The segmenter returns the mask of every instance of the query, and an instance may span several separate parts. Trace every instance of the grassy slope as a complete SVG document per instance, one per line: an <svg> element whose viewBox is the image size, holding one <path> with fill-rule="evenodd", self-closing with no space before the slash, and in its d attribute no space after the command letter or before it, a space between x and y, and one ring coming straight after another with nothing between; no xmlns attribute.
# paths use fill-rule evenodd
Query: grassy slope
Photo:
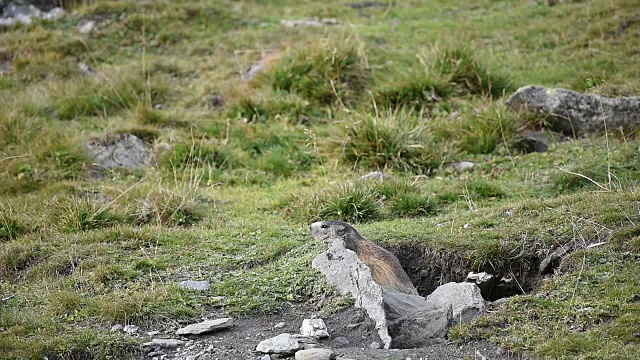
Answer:
<svg viewBox="0 0 640 360"><path fill-rule="evenodd" d="M425 263L439 257L458 261L454 270L449 263L430 269L447 281L467 271L484 269L519 276L552 246L577 241L582 244L609 241L603 250L576 253L562 267L563 274L546 282L538 294L517 297L476 325L454 329L453 339L489 338L508 348L551 357L630 358L638 349L638 242L637 141L632 137L582 139L558 144L545 154L520 154L509 146L523 120L502 108L476 81L475 75L506 79L505 92L532 83L612 94L637 94L640 53L638 10L632 0L591 0L549 6L528 1L423 1L357 10L340 1L274 2L144 2L102 2L79 8L61 21L11 29L0 33L0 47L14 66L0 81L0 297L16 296L0 306L0 352L11 358L136 357L136 343L107 331L113 323L151 324L193 318L202 313L222 310L236 315L276 311L284 301L307 301L328 290L309 265L319 247L311 242L306 225L314 218L331 216L361 219L360 230L368 237L403 251L421 248ZM92 180L82 144L89 137L132 131L157 147L157 167L132 174L117 172ZM488 73L473 71L453 84L433 61L465 43ZM367 122L375 113L367 89L382 106L392 93L409 107L423 103L434 88L441 99L412 113L384 112L388 120ZM265 75L249 83L238 81L239 74L271 50L277 54L269 64L285 76ZM464 175L441 170L413 181L411 175L426 172L424 165L454 159L472 160L479 165ZM374 184L345 184L377 166L387 166L399 182L386 188ZM321 28L284 28L280 18L336 17L341 25ZM177 289L175 282L190 278L211 279L213 288L204 295ZM349 81L335 82L342 101L357 112L346 111L326 87L339 60ZM301 64L318 70L313 75L288 85L287 78ZM353 156L343 156L344 125L352 127ZM77 24L95 18L98 28L91 36L76 33ZM223 95L226 104L223 110L208 108L213 94ZM96 75L89 79L78 70L77 62L88 63ZM559 168L587 174L603 187L563 172ZM370 149L370 131L388 140ZM350 213L353 201L366 211ZM415 144L430 144L425 151L415 151ZM607 177L607 158L615 177ZM457 110L460 118L448 119Z"/></svg>

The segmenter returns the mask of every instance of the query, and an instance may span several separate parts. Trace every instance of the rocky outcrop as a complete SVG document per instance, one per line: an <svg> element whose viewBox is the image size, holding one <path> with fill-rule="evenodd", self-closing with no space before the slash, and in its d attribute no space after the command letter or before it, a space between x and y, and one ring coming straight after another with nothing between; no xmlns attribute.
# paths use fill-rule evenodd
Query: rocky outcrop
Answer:
<svg viewBox="0 0 640 360"><path fill-rule="evenodd" d="M300 343L291 335L287 333L284 333L279 335L272 338L267 339L259 343L256 348L256 351L267 354L274 354L289 355L294 353L301 348Z"/></svg>
<svg viewBox="0 0 640 360"><path fill-rule="evenodd" d="M126 170L134 170L138 168L150 165L152 157L151 152L143 140L131 134L124 134L116 136L110 136L105 139L92 139L86 146L89 152L94 158L93 166L94 170L98 171L106 169L113 169L122 168Z"/></svg>
<svg viewBox="0 0 640 360"><path fill-rule="evenodd" d="M405 294L389 288L381 286L374 282L369 268L359 260L353 251L346 249L342 240L338 239L333 241L330 247L327 251L320 254L313 260L312 266L322 272L333 286L342 294L351 294L355 300L355 306L364 309L376 325L376 329L383 343L385 348L411 348L422 347L443 341L453 319L453 312L451 306L438 307L424 298L416 295Z"/></svg>
<svg viewBox="0 0 640 360"><path fill-rule="evenodd" d="M545 117L545 121L551 129L572 136L581 136L592 133L598 133L607 130L616 130L621 129L628 131L636 129L640 124L640 97L631 97L609 98L593 94L583 94L565 89L550 89L540 86L533 85L520 88L507 101L507 105L515 111L535 112Z"/></svg>
<svg viewBox="0 0 640 360"><path fill-rule="evenodd" d="M438 287L433 293L428 296L426 300L436 306L436 308L445 308L450 306L452 309L454 322L469 323L480 313L484 310L486 303L481 294L480 288L475 283L457 283L451 282Z"/></svg>
<svg viewBox="0 0 640 360"><path fill-rule="evenodd" d="M178 329L176 332L177 335L197 335L226 329L233 326L233 318L220 318L222 319L208 320L198 323L189 325L185 327Z"/></svg>

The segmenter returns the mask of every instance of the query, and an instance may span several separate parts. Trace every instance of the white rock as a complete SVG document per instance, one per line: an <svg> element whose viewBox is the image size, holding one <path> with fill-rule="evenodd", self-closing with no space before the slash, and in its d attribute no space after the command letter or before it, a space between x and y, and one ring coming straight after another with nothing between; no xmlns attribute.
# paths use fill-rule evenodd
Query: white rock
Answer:
<svg viewBox="0 0 640 360"><path fill-rule="evenodd" d="M229 327L233 326L233 318L220 318L222 319L208 320L194 324L192 324L177 330L176 333L178 335L196 335L214 331L217 331L229 328Z"/></svg>
<svg viewBox="0 0 640 360"><path fill-rule="evenodd" d="M176 348L183 345L184 343L185 342L177 339L153 339L152 341L148 342L142 344L143 347L160 348Z"/></svg>
<svg viewBox="0 0 640 360"><path fill-rule="evenodd" d="M133 335L138 333L139 327L134 325L126 325L125 327L124 325L123 331L129 334Z"/></svg>
<svg viewBox="0 0 640 360"><path fill-rule="evenodd" d="M280 329L286 326L286 323L284 322L280 322L276 324L272 327L275 329Z"/></svg>
<svg viewBox="0 0 640 360"><path fill-rule="evenodd" d="M269 355L265 355L260 359L263 360L271 360L271 357Z"/></svg>
<svg viewBox="0 0 640 360"><path fill-rule="evenodd" d="M381 348L381 344L377 342L372 342L369 346L370 349L379 349Z"/></svg>
<svg viewBox="0 0 640 360"><path fill-rule="evenodd" d="M456 322L468 323L472 321L476 315L482 311L486 307L486 302L482 297L480 289L475 283L456 283L452 282L440 286L431 294L427 297L427 301L431 302L437 307L444 307L451 306L453 309L453 320Z"/></svg>
<svg viewBox="0 0 640 360"><path fill-rule="evenodd" d="M256 351L263 353L272 354L292 354L301 348L300 344L294 337L287 333L283 333L275 337L267 339L259 343L256 348Z"/></svg>
<svg viewBox="0 0 640 360"><path fill-rule="evenodd" d="M467 281L472 281L476 283L477 284L481 284L490 281L494 276L485 272L475 273L470 271L467 277Z"/></svg>
<svg viewBox="0 0 640 360"><path fill-rule="evenodd" d="M304 319L302 325L300 329L301 335L308 336L320 338L325 338L329 337L329 334L326 325L322 319L318 318L314 319Z"/></svg>
<svg viewBox="0 0 640 360"><path fill-rule="evenodd" d="M459 161L461 162L451 163L447 164L445 167L446 170L460 171L464 171L469 169L473 169L475 165L473 162L465 161Z"/></svg>
<svg viewBox="0 0 640 360"><path fill-rule="evenodd" d="M295 360L330 360L335 359L336 355L332 350L328 349L315 348L315 349L300 350L295 353Z"/></svg>
<svg viewBox="0 0 640 360"><path fill-rule="evenodd" d="M123 329L125 327L121 324L116 324L112 326L110 330L112 332L119 331Z"/></svg>
<svg viewBox="0 0 640 360"><path fill-rule="evenodd" d="M210 282L205 280L203 281L186 280L179 283L178 285L180 288L192 290L205 291L209 289L210 287Z"/></svg>
<svg viewBox="0 0 640 360"><path fill-rule="evenodd" d="M91 33L94 29L96 24L95 21L88 21L82 25L78 28L78 31L83 34L87 34Z"/></svg>

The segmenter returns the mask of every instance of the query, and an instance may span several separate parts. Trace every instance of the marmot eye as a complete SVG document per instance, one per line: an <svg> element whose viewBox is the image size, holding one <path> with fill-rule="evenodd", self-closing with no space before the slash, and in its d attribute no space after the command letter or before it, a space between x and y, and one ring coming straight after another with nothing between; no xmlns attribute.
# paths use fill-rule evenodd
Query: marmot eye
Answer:
<svg viewBox="0 0 640 360"><path fill-rule="evenodd" d="M322 223L321 228L325 229L329 227L328 224L323 224Z"/></svg>

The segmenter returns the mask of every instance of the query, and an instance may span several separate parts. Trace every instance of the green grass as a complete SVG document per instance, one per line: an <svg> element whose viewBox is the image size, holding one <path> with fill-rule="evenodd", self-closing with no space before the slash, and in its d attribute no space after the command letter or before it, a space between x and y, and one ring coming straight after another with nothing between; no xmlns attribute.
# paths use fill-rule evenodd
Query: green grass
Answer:
<svg viewBox="0 0 640 360"><path fill-rule="evenodd" d="M481 340L544 358L623 359L638 353L638 234L638 134L618 134L560 141L544 153L523 154L515 146L523 129L545 127L541 121L509 112L503 101L519 86L533 84L613 95L638 96L640 12L634 0L592 0L565 2L500 2L485 0L392 2L387 6L355 10L341 2L206 2L189 0L177 2L98 1L75 5L64 18L0 31L0 285L0 298L16 295L0 306L0 354L10 359L123 359L141 357L140 339L108 332L115 323L133 323L145 330L225 313L234 316L275 313L291 302L323 303L322 310L331 312L352 304L333 292L309 264L323 246L313 242L307 229L310 221L331 219L351 221L364 236L394 251L423 295L443 281L462 281L470 271L487 271L498 276L513 276L531 293L519 295L471 325L454 327L449 337L457 341ZM154 165L131 172L114 170L95 177L85 145L89 139L134 133L154 151ZM581 246L604 241L602 248L575 251L539 289L536 279L539 260L557 246L576 243ZM286 28L279 20L314 17L338 19L338 25L315 28ZM211 280L212 288L199 294L175 286L187 277ZM385 180L358 180L361 175L379 169L393 178ZM463 172L446 167L453 161L473 161L476 166ZM255 63L266 69L248 82L241 75ZM77 27L89 19L97 22L92 34L79 34ZM80 63L88 65L91 75L81 72ZM212 107L212 96L223 100Z"/></svg>

